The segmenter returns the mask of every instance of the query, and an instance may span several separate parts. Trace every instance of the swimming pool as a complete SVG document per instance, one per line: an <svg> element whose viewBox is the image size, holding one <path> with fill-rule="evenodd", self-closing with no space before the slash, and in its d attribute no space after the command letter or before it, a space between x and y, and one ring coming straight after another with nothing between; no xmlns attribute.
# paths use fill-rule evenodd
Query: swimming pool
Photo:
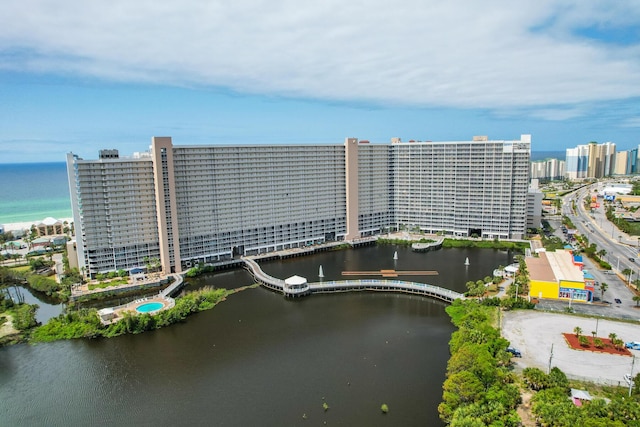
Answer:
<svg viewBox="0 0 640 427"><path fill-rule="evenodd" d="M164 307L164 304L160 302L149 302L151 303L146 303L141 305L136 308L136 312L137 311L141 313L148 313L160 310Z"/></svg>

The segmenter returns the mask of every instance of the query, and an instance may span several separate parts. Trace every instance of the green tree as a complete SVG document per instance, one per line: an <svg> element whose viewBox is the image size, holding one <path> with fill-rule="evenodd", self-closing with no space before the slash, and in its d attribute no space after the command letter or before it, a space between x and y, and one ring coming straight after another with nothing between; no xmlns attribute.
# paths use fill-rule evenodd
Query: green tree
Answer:
<svg viewBox="0 0 640 427"><path fill-rule="evenodd" d="M601 295L601 299L604 300L604 295L606 291L608 288L608 284L604 282L603 281L600 285Z"/></svg>
<svg viewBox="0 0 640 427"><path fill-rule="evenodd" d="M624 342L622 339L618 338L614 340L612 340L613 347L619 350L623 348L624 344Z"/></svg>
<svg viewBox="0 0 640 427"><path fill-rule="evenodd" d="M574 329L575 336L579 338L580 337L582 332L582 328L581 328L578 326L577 325Z"/></svg>
<svg viewBox="0 0 640 427"><path fill-rule="evenodd" d="M472 403L480 396L484 389L483 385L477 377L471 371L463 371L451 374L443 384L443 401L438 408L441 418L445 421L449 421L455 410L462 405Z"/></svg>
<svg viewBox="0 0 640 427"><path fill-rule="evenodd" d="M634 295L632 298L632 300L636 302L636 303L637 308L640 304L640 295Z"/></svg>
<svg viewBox="0 0 640 427"><path fill-rule="evenodd" d="M485 282L482 280L477 280L475 284L475 291L477 296L483 296L485 293L486 289Z"/></svg>
<svg viewBox="0 0 640 427"><path fill-rule="evenodd" d="M563 389L568 393L570 391L569 382L568 378L567 378L566 374L557 367L553 367L548 375L550 387L557 387Z"/></svg>
<svg viewBox="0 0 640 427"><path fill-rule="evenodd" d="M610 340L611 344L615 347L616 347L617 338L618 340L617 334L612 332L612 333L609 334L608 337Z"/></svg>
<svg viewBox="0 0 640 427"><path fill-rule="evenodd" d="M538 368L534 368L528 367L523 370L523 376L525 384L531 389L536 391L541 390L547 387L549 382L547 375L543 371Z"/></svg>

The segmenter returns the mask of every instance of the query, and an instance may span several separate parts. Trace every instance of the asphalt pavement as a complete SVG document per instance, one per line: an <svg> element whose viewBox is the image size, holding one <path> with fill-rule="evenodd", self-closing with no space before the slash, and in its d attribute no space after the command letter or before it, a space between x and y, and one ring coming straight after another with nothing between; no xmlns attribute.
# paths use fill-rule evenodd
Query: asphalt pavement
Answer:
<svg viewBox="0 0 640 427"><path fill-rule="evenodd" d="M591 335L592 331L599 337L607 338L611 332L624 341L640 341L640 326L632 323L595 318L589 318L568 314L542 312L537 310L516 310L503 312L501 323L502 336L510 341L511 346L520 350L522 357L512 359L518 371L527 367L537 367L548 374L550 367L558 367L570 378L604 384L626 386L623 377L626 373L634 376L639 372L640 365L634 362L634 357L640 355L640 351L631 349L631 356L615 355L572 349L565 340L563 333L573 334L576 327L580 327L585 335Z"/></svg>

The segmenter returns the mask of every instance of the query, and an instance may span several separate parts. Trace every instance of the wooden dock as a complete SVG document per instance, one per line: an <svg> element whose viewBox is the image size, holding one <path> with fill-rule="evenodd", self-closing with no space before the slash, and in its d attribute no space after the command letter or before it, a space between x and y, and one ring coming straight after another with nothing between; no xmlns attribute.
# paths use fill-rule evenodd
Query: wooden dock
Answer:
<svg viewBox="0 0 640 427"><path fill-rule="evenodd" d="M393 270L380 270L376 271L343 271L342 274L344 276L378 276L387 277L410 276L430 276L440 274L436 271L432 270L399 270L401 271Z"/></svg>
<svg viewBox="0 0 640 427"><path fill-rule="evenodd" d="M285 297L300 297L316 293L362 291L372 291L397 292L421 295L444 301L449 303L457 299L465 299L464 295L451 290L428 284L382 279L363 279L307 283L305 282L303 287L295 289L287 286L284 280L273 277L263 272L257 262L251 257L243 257L246 267L252 274L255 280L263 286L276 292L283 293ZM406 274L408 271L381 270L372 272L377 275L386 274ZM415 275L438 274L437 271L409 271ZM362 274L362 271L346 271L347 275L355 275Z"/></svg>

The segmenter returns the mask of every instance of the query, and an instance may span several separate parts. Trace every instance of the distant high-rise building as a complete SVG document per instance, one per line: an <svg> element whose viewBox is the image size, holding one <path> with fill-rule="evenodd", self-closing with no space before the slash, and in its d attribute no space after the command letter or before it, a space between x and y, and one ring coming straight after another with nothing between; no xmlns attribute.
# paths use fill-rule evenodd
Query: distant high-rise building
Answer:
<svg viewBox="0 0 640 427"><path fill-rule="evenodd" d="M553 158L532 162L531 163L531 169L530 178L534 179L549 180L562 180L565 176L565 161Z"/></svg>
<svg viewBox="0 0 640 427"><path fill-rule="evenodd" d="M180 272L193 265L329 241L348 240L393 229L412 229L458 236L481 236L487 238L523 238L526 232L527 198L531 137L524 134L520 140L508 141L475 138L471 141L402 143L398 137L390 144L373 144L348 137L344 144L295 145L174 146L170 137L153 137L150 151L127 157L104 151L98 160L84 160L70 152L66 157L77 241L78 266L89 275L120 269L129 270L145 266L153 259L159 260L165 272Z"/></svg>
<svg viewBox="0 0 640 427"><path fill-rule="evenodd" d="M571 180L578 180L588 178L600 178L612 175L614 170L616 147L614 143L608 142L601 144L594 142L585 145L581 145L566 150L566 169L565 176Z"/></svg>
<svg viewBox="0 0 640 427"><path fill-rule="evenodd" d="M629 171L628 174L635 174L640 173L639 167L640 163L638 158L639 154L639 152L638 148L634 148L636 149L629 150L627 169Z"/></svg>
<svg viewBox="0 0 640 427"><path fill-rule="evenodd" d="M612 175L626 175L630 173L630 169L629 154L631 154L627 151L622 151L615 154L615 160L614 169Z"/></svg>

